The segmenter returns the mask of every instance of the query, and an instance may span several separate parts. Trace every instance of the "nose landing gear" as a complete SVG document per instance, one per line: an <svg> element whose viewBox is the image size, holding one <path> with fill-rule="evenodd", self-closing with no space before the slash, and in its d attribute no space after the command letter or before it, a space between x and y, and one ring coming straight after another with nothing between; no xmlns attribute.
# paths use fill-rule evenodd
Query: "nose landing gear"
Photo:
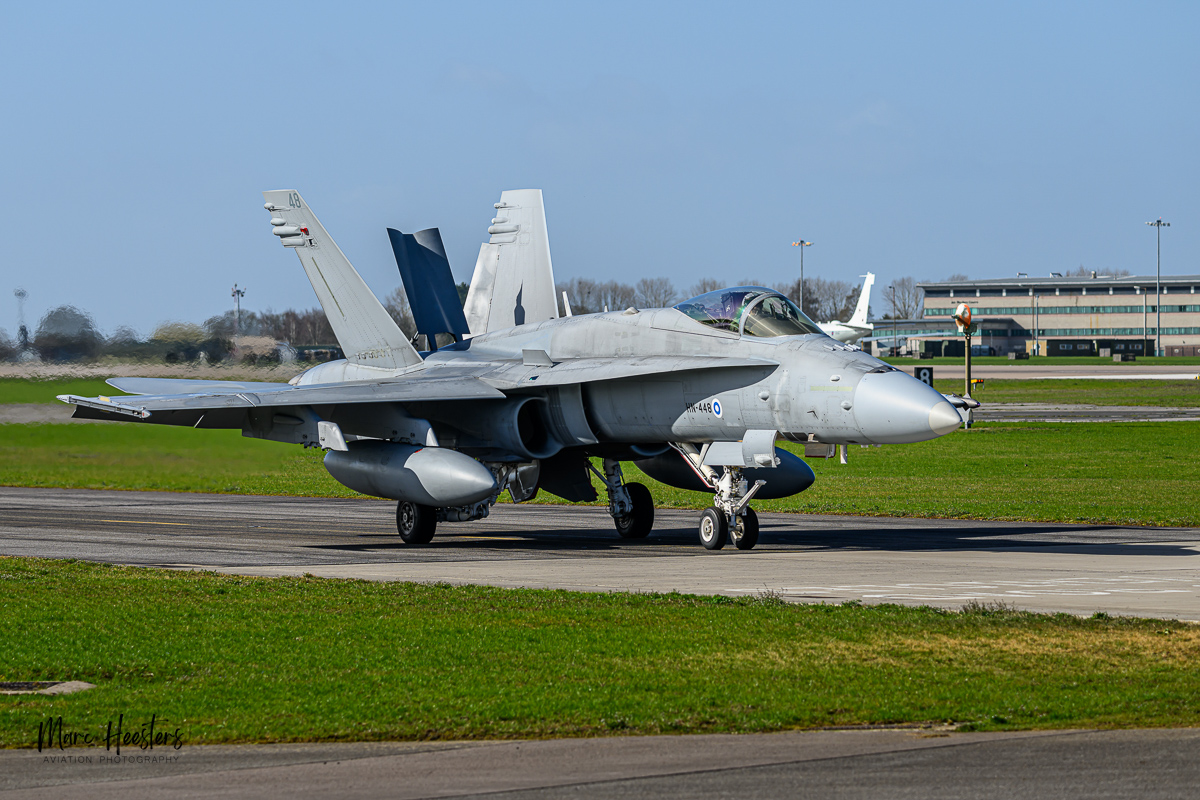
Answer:
<svg viewBox="0 0 1200 800"><path fill-rule="evenodd" d="M714 505L703 512L698 526L700 542L707 550L721 550L731 539L738 550L750 550L757 544L759 537L759 525L757 515L749 505L750 500L767 481L757 479L751 487L743 476L741 467L734 465L723 465L721 474L712 465L704 463L703 454L693 445L682 443L673 445L692 465L696 472L715 492Z"/></svg>

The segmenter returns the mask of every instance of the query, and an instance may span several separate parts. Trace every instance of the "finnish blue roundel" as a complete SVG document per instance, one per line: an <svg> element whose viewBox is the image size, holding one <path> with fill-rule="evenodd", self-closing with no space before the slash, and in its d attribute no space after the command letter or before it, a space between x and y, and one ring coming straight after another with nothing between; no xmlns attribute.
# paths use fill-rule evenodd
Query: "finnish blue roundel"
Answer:
<svg viewBox="0 0 1200 800"><path fill-rule="evenodd" d="M719 400L714 400L712 404L713 413L714 413L716 417L721 418L722 416L722 409Z"/></svg>

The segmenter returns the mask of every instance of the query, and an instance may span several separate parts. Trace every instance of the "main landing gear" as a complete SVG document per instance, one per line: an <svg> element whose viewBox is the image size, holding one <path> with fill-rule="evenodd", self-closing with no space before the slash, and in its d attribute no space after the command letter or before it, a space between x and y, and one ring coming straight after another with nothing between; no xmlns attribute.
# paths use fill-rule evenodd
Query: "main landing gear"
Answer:
<svg viewBox="0 0 1200 800"><path fill-rule="evenodd" d="M437 522L437 509L424 505L402 500L398 502L396 515L398 532L402 540L407 544L428 544L433 538Z"/></svg>
<svg viewBox="0 0 1200 800"><path fill-rule="evenodd" d="M588 464L590 469L604 482L609 498L609 512L612 516L618 533L623 539L644 539L651 531L654 520L654 506L651 494L645 486L639 483L624 483L623 476L619 461L607 457L603 462L603 475Z"/></svg>

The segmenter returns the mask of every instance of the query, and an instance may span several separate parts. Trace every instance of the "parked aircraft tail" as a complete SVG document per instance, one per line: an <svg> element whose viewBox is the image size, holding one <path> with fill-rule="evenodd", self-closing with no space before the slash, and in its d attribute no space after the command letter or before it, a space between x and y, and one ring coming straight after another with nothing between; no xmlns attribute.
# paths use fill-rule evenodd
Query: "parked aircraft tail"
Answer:
<svg viewBox="0 0 1200 800"><path fill-rule="evenodd" d="M868 272L864 277L863 288L858 302L854 312L847 324L854 327L868 327L867 322L869 310L871 289L875 280L875 274Z"/></svg>
<svg viewBox="0 0 1200 800"><path fill-rule="evenodd" d="M346 358L351 363L381 369L397 369L421 363L421 357L296 191L292 190L264 191L265 208L271 212L273 231L285 246L295 249Z"/></svg>
<svg viewBox="0 0 1200 800"><path fill-rule="evenodd" d="M495 203L496 215L488 229L490 241L482 244L464 308L472 335L558 318L558 311L542 194L540 189L504 190L499 203Z"/></svg>

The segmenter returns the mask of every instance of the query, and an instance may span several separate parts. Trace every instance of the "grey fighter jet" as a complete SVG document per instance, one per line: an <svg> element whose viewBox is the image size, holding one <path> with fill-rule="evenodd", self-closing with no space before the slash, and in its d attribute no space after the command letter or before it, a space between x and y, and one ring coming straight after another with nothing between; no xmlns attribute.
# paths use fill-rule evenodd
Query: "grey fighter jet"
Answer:
<svg viewBox="0 0 1200 800"><path fill-rule="evenodd" d="M763 287L741 286L710 292L671 307L559 316L540 190L504 191L479 258L463 313L437 229L410 234L388 230L425 351L418 351L406 338L296 191L284 190L263 193L274 235L297 254L347 358L311 368L286 384L116 377L108 382L127 395L87 398L64 394L76 417L239 430L246 436L325 449L325 467L336 480L361 493L397 500L398 533L406 543L428 544L438 523L484 518L504 490L517 502L531 500L540 489L572 501L596 500L592 474L602 483L619 536L645 538L654 523L653 501L645 486L624 481L621 462L633 462L658 481L715 495L697 526L705 548L753 548L759 536L751 499L791 496L810 486L815 476L803 460L775 445L779 439L815 445L911 443L946 435L959 427L964 399L941 394L904 373L825 334L786 297Z"/></svg>

